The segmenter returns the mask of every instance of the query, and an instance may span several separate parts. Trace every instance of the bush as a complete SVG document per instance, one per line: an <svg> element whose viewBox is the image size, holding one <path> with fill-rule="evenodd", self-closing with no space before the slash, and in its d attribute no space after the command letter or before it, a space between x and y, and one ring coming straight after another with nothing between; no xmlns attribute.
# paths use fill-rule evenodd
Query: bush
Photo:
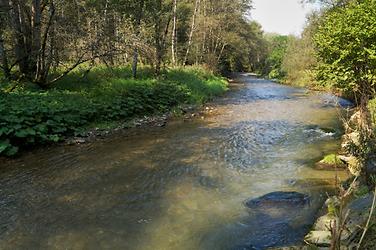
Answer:
<svg viewBox="0 0 376 250"><path fill-rule="evenodd" d="M27 84L19 87L14 91L10 93L0 89L0 153L8 156L16 154L19 148L29 146L57 142L69 136L81 133L90 123L126 120L138 116L168 111L178 105L187 103L199 104L224 92L228 88L225 80L201 69L197 68L175 69L166 71L163 78L156 80L145 68L140 79L130 79L130 69L126 68L109 69L101 68L96 68L82 79L83 71L76 71L51 89L44 91L29 88Z"/></svg>
<svg viewBox="0 0 376 250"><path fill-rule="evenodd" d="M339 7L328 10L320 24L314 37L315 44L320 61L317 71L317 77L324 85L350 92L354 92L356 96L367 95L374 92L374 88L376 69L376 46L375 42L376 38L376 1L372 0L365 0L361 1L352 1L344 7Z"/></svg>

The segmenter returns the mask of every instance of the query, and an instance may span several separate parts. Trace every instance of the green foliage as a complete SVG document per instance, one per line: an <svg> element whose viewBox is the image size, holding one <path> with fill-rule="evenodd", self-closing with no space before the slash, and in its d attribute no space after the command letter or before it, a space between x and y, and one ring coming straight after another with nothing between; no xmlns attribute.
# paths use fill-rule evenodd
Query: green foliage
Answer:
<svg viewBox="0 0 376 250"><path fill-rule="evenodd" d="M227 88L227 81L199 68L191 68L167 70L161 79L154 79L148 68L142 70L143 74L140 79L129 78L131 72L129 68L117 68L112 70L100 67L92 70L86 77L82 78L84 72L77 70L62 81L54 88L46 91L36 90L26 90L23 85L10 93L0 89L0 155L13 155L18 152L18 147L22 147L57 142L69 136L81 133L83 129L93 122L101 123L129 119L133 117L167 111L180 104L189 103L201 103L224 92Z"/></svg>
<svg viewBox="0 0 376 250"><path fill-rule="evenodd" d="M282 68L282 63L285 56L288 44L291 37L282 35L275 35L273 34L266 37L266 38L269 44L268 46L269 48L269 52L265 62L265 65L263 71L263 75L265 75L272 79L282 79L285 77L286 73Z"/></svg>
<svg viewBox="0 0 376 250"><path fill-rule="evenodd" d="M317 85L314 74L314 69L317 65L317 61L315 57L315 50L312 39L318 17L316 13L310 14L310 16L301 37L291 37L288 44L285 55L283 59L282 66L282 70L286 73L285 82L292 85L301 86L307 86L314 87Z"/></svg>
<svg viewBox="0 0 376 250"><path fill-rule="evenodd" d="M319 58L321 62L317 70L317 78L324 85L334 88L338 88L345 91L353 92L357 95L364 94L369 94L374 88L376 77L376 11L376 1L372 0L363 0L361 1L353 1L345 7L338 7L328 10L323 17L315 35L314 40Z"/></svg>
<svg viewBox="0 0 376 250"><path fill-rule="evenodd" d="M227 18L225 21L228 26L229 32L225 33L224 36L228 45L224 47L225 49L218 66L222 73L245 71L253 72L261 70L263 66L262 64L265 60L267 55L267 41L264 39L261 25L254 21L250 22L237 18Z"/></svg>

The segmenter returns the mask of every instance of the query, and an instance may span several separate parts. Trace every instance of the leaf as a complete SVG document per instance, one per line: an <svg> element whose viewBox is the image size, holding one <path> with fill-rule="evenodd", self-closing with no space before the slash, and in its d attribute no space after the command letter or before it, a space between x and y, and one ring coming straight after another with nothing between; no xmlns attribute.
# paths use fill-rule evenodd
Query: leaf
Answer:
<svg viewBox="0 0 376 250"><path fill-rule="evenodd" d="M2 134L7 134L8 130L8 128L4 126L5 127L0 127L0 136L4 135Z"/></svg>
<svg viewBox="0 0 376 250"><path fill-rule="evenodd" d="M8 139L4 141L2 140L0 140L0 154L6 150L10 147L11 147L11 145Z"/></svg>
<svg viewBox="0 0 376 250"><path fill-rule="evenodd" d="M9 150L6 150L5 154L8 156L13 156L18 153L19 148L15 146L11 146L7 149Z"/></svg>
<svg viewBox="0 0 376 250"><path fill-rule="evenodd" d="M20 138L24 138L31 135L32 136L36 135L36 131L34 129L30 128L25 128L27 129L18 130L15 134L15 136Z"/></svg>
<svg viewBox="0 0 376 250"><path fill-rule="evenodd" d="M48 136L48 139L51 141L56 142L60 141L60 137L57 135L52 135Z"/></svg>

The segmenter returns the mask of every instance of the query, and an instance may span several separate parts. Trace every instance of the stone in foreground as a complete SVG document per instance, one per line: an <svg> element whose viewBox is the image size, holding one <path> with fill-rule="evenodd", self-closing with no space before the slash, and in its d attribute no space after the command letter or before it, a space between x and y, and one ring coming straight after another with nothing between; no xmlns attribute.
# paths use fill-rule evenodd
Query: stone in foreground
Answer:
<svg viewBox="0 0 376 250"><path fill-rule="evenodd" d="M246 202L246 206L250 208L256 208L260 206L262 207L267 206L303 206L309 204L310 199L308 195L296 192L286 192L278 191L276 192L272 192L258 198L250 200Z"/></svg>
<svg viewBox="0 0 376 250"><path fill-rule="evenodd" d="M305 237L305 241L310 242L308 243L314 244L318 246L330 246L331 242L331 232L329 231L312 231Z"/></svg>

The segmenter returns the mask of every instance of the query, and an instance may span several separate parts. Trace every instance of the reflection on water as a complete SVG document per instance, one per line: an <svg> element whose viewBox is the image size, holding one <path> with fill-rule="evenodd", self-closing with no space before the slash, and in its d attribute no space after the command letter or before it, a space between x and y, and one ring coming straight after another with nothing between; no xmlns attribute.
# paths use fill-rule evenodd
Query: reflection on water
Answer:
<svg viewBox="0 0 376 250"><path fill-rule="evenodd" d="M296 243L305 233L325 196L322 191L329 189L335 173L314 170L311 165L324 154L337 150L339 141L333 134L324 132L320 127L339 129L337 110L327 103L327 95L313 94L307 95L304 90L279 85L243 75L230 93L218 101L216 114L201 120L174 123L166 127L129 132L87 145L60 147L28 153L20 159L1 163L0 184L0 249L261 249L272 246ZM280 191L293 190L311 195L312 204L303 209L254 211L244 205L244 201L276 190Z"/></svg>

